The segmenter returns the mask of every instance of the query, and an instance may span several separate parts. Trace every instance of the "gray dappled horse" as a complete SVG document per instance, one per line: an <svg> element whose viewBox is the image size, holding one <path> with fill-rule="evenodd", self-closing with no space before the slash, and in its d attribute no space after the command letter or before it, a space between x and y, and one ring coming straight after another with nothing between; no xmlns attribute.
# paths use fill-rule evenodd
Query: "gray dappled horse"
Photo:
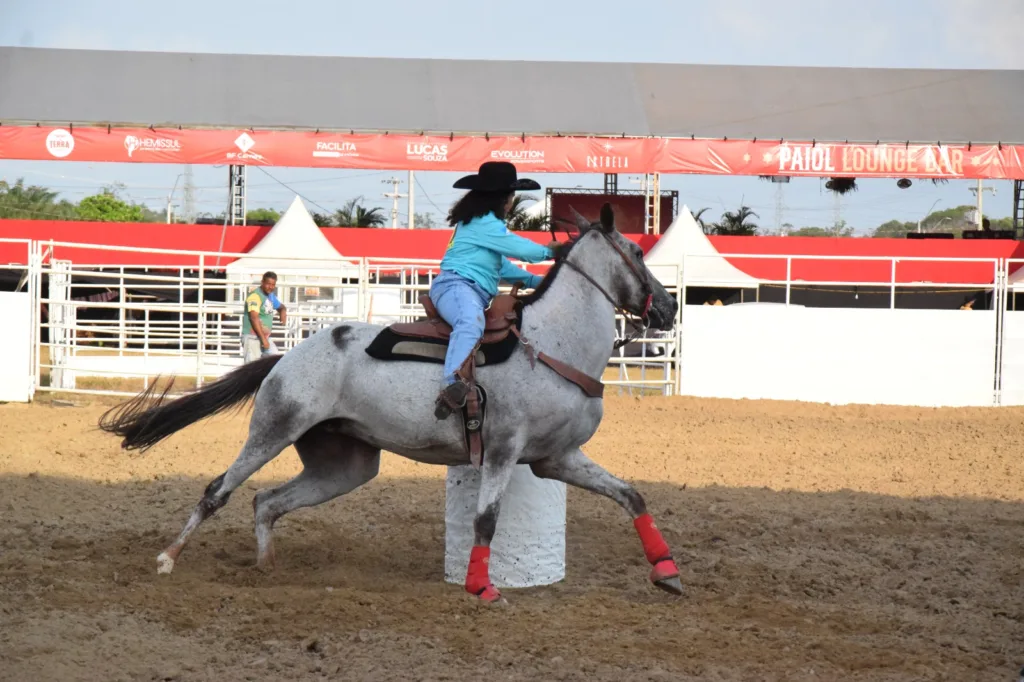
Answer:
<svg viewBox="0 0 1024 682"><path fill-rule="evenodd" d="M276 520L295 509L317 505L354 490L377 476L382 449L424 463L452 466L468 464L466 433L458 417L437 421L433 401L440 379L440 367L426 362L384 361L370 357L366 349L383 330L380 326L347 321L307 338L285 355L270 356L242 366L198 390L167 402L165 394L153 397L153 387L104 414L99 427L122 437L122 448L144 450L194 422L255 397L248 438L234 463L209 484L176 541L158 555L158 573L170 573L194 530L226 502L236 488L293 443L304 467L300 474L277 488L259 491L253 499L258 567L273 565L272 528ZM616 308L646 319L657 329L672 329L678 304L645 267L642 249L615 230L611 206L604 205L599 222L592 223L576 214L579 233L532 295L522 296L520 341L506 361L476 368L475 380L486 390L486 419L482 429L488 448L482 463L474 542L465 589L488 603L503 599L489 579L488 561L502 496L517 464L529 464L535 476L561 481L611 498L630 514L652 568L650 580L672 594L683 594L677 567L639 492L588 458L579 448L595 434L603 415L603 399L571 376L571 370L597 386L614 348ZM545 354L555 365L535 361Z"/></svg>

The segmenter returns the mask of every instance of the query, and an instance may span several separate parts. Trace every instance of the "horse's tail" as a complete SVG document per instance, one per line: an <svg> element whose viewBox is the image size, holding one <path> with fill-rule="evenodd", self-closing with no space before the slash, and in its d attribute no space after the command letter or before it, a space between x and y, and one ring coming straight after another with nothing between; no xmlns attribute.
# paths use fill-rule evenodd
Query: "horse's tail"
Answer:
<svg viewBox="0 0 1024 682"><path fill-rule="evenodd" d="M262 383L282 356L271 355L243 365L201 388L166 403L166 397L173 384L167 386L160 395L154 398L156 382L134 398L107 411L100 417L99 428L122 437L121 447L128 450L137 449L144 452L163 439L204 418L224 411L254 397Z"/></svg>

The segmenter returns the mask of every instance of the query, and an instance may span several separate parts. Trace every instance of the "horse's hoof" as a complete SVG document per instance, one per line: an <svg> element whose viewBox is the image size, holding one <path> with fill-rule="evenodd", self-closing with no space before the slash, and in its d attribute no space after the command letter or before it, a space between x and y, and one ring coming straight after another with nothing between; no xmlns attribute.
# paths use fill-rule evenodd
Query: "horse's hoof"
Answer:
<svg viewBox="0 0 1024 682"><path fill-rule="evenodd" d="M480 593L476 596L485 604L504 605L508 603L497 589L493 585L489 585Z"/></svg>
<svg viewBox="0 0 1024 682"><path fill-rule="evenodd" d="M269 573L275 569L276 565L276 557L273 549L261 554L257 558L256 567L260 572Z"/></svg>
<svg viewBox="0 0 1024 682"><path fill-rule="evenodd" d="M673 576L664 578L654 581L654 585L663 590L677 596L681 596L684 594L682 585L679 576Z"/></svg>
<svg viewBox="0 0 1024 682"><path fill-rule="evenodd" d="M157 574L170 574L173 570L175 563L174 559L165 552L161 552L157 558Z"/></svg>

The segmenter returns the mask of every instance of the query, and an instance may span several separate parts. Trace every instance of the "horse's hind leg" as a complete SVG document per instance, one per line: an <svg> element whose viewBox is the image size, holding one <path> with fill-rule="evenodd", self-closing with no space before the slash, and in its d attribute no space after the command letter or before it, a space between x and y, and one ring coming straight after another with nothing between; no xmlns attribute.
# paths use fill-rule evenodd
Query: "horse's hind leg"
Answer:
<svg viewBox="0 0 1024 682"><path fill-rule="evenodd" d="M261 410L257 409L253 416L249 436L239 455L229 468L209 484L177 539L157 556L158 574L171 573L180 554L189 538L199 525L226 504L232 492L241 484L294 441L287 429L281 428L281 419L265 421Z"/></svg>
<svg viewBox="0 0 1024 682"><path fill-rule="evenodd" d="M678 571L668 546L647 510L642 496L628 483L614 476L589 458L579 449L565 456L550 457L531 463L532 472L538 477L563 481L567 484L605 496L615 501L628 512L641 539L646 557L653 567L650 578L656 586L670 593L679 595L683 593Z"/></svg>
<svg viewBox="0 0 1024 682"><path fill-rule="evenodd" d="M294 444L305 469L299 475L277 488L258 492L253 501L255 528L258 546L256 563L262 568L272 567L274 560L272 532L274 523L284 515L299 508L314 506L350 492L374 478L379 470L380 450L362 442L332 432L328 424L323 423L311 429Z"/></svg>

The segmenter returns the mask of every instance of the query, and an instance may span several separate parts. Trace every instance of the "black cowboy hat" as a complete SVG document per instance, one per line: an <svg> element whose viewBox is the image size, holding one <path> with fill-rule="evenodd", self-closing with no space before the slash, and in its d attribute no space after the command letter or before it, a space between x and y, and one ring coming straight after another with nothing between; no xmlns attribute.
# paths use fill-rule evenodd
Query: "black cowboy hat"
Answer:
<svg viewBox="0 0 1024 682"><path fill-rule="evenodd" d="M542 188L536 181L524 178L518 179L516 168L511 162L485 162L480 166L477 174L464 176L452 186L457 189L461 189L493 192L506 191L535 190Z"/></svg>

